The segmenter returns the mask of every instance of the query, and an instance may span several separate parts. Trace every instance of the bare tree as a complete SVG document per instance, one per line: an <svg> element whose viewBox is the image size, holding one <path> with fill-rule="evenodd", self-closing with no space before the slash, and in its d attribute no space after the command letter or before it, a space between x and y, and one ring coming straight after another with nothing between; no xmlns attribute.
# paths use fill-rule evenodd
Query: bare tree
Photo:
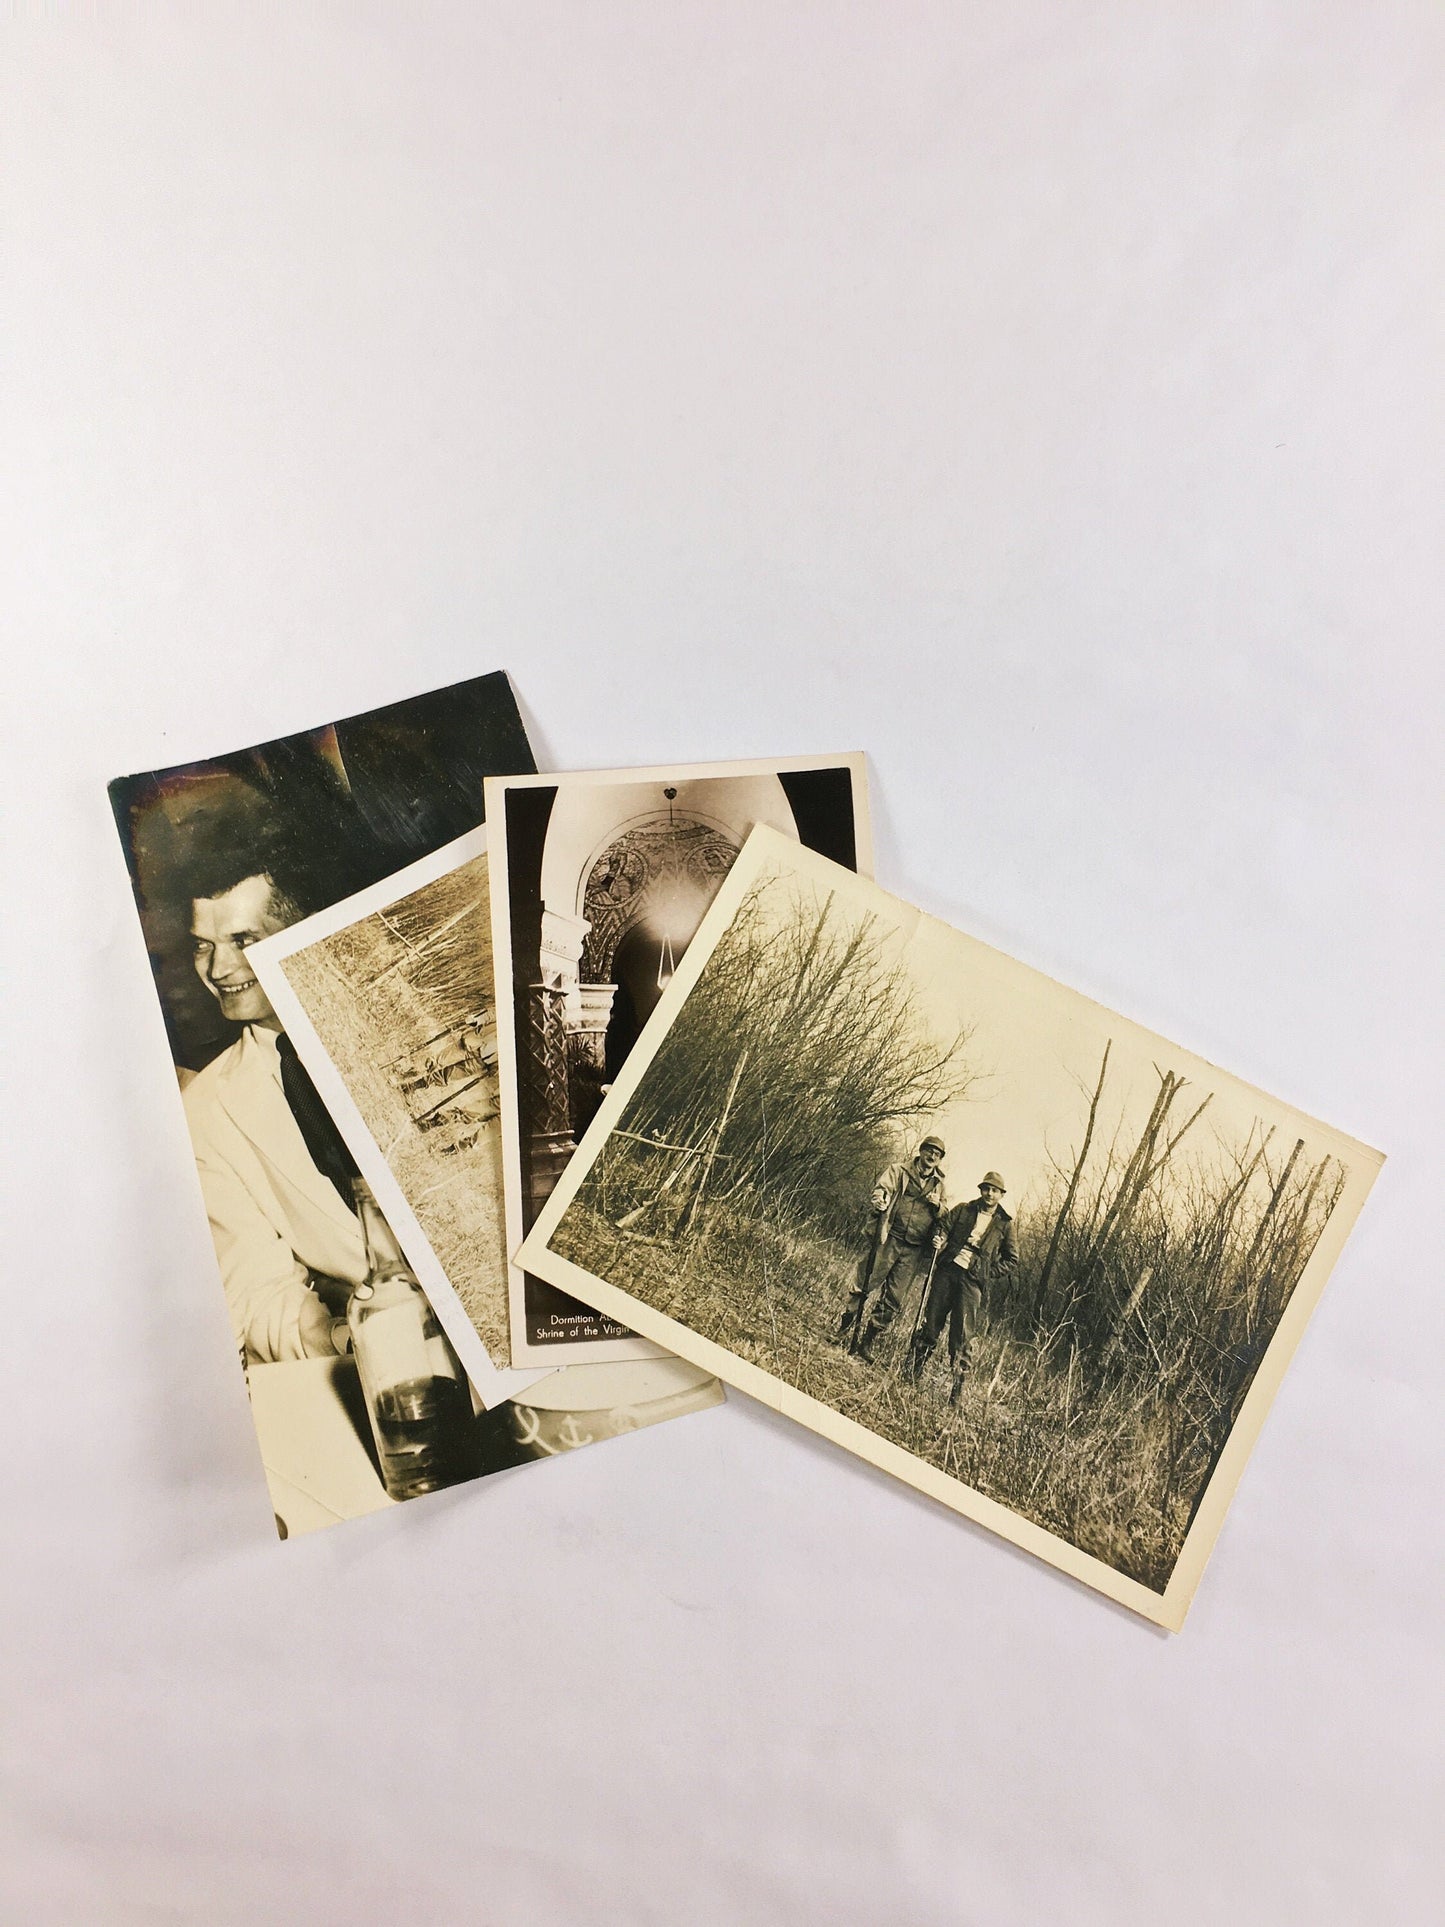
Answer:
<svg viewBox="0 0 1445 1927"><path fill-rule="evenodd" d="M597 1183L636 1190L630 1209L666 1175L646 1146L700 1147L709 1140L706 1168L714 1196L839 1231L856 1217L858 1201L904 1126L957 1100L968 1087L964 1031L936 1037L923 1019L911 977L890 949L890 933L873 914L844 911L831 891L821 898L806 885L762 878L744 898L620 1123L621 1134L599 1162ZM790 890L784 915L768 892ZM716 1135L717 1119L726 1114L726 1131Z"/></svg>
<svg viewBox="0 0 1445 1927"><path fill-rule="evenodd" d="M1052 1232L1034 1297L1035 1313L1041 1312L1047 1298L1064 1232L1070 1220L1081 1179L1089 1157L1101 1098L1103 1093L1112 1043L1112 1039L1106 1041L1097 1082L1090 1104L1082 1143L1060 1207L1055 1218Z"/></svg>

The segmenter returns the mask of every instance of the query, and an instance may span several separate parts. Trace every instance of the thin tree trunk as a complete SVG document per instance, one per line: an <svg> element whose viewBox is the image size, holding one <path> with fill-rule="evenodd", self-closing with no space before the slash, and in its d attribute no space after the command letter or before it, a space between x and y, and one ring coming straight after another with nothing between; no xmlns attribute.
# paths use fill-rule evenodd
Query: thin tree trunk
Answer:
<svg viewBox="0 0 1445 1927"><path fill-rule="evenodd" d="M1071 1212L1091 1146L1112 1043L1110 1038L1104 1048L1099 1076L1089 1111L1083 1141L1061 1207L1054 1224L1035 1297L1034 1317L1041 1317L1045 1307L1063 1233Z"/></svg>
<svg viewBox="0 0 1445 1927"><path fill-rule="evenodd" d="M1326 1170L1331 1161L1327 1154L1313 1170L1294 1215L1288 1242L1288 1257L1283 1269L1284 1294L1292 1292L1312 1252L1316 1239L1309 1236L1314 1205Z"/></svg>
<svg viewBox="0 0 1445 1927"><path fill-rule="evenodd" d="M1271 1125L1237 1180L1222 1199L1203 1241L1200 1258L1201 1269L1207 1279L1223 1258L1235 1220L1256 1170L1263 1159L1276 1129Z"/></svg>
<svg viewBox="0 0 1445 1927"><path fill-rule="evenodd" d="M1160 1129L1179 1087L1172 1072L1160 1073L1160 1088L1143 1131L1127 1164L1093 1245L1080 1269L1080 1279L1086 1284L1092 1280L1114 1242L1117 1231L1126 1212L1130 1213Z"/></svg>
<svg viewBox="0 0 1445 1927"><path fill-rule="evenodd" d="M420 944L413 943L382 913L378 913L383 923L405 947L409 954L392 960L369 979L366 987L371 988L406 964L414 963L423 958L453 926L461 922L477 908L477 902L469 904L426 935Z"/></svg>
<svg viewBox="0 0 1445 1927"><path fill-rule="evenodd" d="M744 1048L736 1064L721 1113L709 1147L703 1161L697 1184L678 1221L677 1234L682 1235L695 1219L708 1185L715 1158L726 1128L740 1079L748 1058L748 1051Z"/></svg>
<svg viewBox="0 0 1445 1927"><path fill-rule="evenodd" d="M1247 1278L1252 1275L1254 1265L1264 1243L1266 1236L1275 1217L1296 1163L1304 1148L1304 1139L1296 1141L1259 1223L1244 1264L1244 1272Z"/></svg>

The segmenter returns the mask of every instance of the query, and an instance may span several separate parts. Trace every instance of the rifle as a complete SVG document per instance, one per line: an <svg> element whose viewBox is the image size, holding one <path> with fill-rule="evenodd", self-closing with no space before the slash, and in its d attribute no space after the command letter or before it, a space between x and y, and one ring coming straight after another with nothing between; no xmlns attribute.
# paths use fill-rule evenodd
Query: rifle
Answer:
<svg viewBox="0 0 1445 1927"><path fill-rule="evenodd" d="M883 1230L887 1216L886 1212L879 1212L868 1256L859 1285L859 1301L853 1329L849 1336L848 1350L849 1354L856 1354L861 1344L867 1301L878 1259L884 1241Z"/></svg>

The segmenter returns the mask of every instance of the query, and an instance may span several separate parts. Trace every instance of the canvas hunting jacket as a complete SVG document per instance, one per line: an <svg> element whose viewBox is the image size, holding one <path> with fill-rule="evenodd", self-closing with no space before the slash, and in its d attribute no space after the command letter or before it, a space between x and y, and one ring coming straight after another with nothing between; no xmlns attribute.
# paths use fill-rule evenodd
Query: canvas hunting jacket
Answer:
<svg viewBox="0 0 1445 1927"><path fill-rule="evenodd" d="M1016 1267L1018 1256L1011 1215L999 1204L995 1204L992 1219L982 1236L978 1246L979 1256L972 1274L980 1284L994 1275L1005 1276ZM956 1206L945 1215L942 1226L946 1240L940 1254L940 1268L950 1265L969 1242L977 1218L982 1208L982 1199L974 1199Z"/></svg>
<svg viewBox="0 0 1445 1927"><path fill-rule="evenodd" d="M913 1161L901 1161L887 1167L876 1182L870 1201L870 1211L878 1216L877 1241L880 1246L888 1242L897 1206L907 1187L930 1208L935 1222L942 1216L944 1208L943 1175L940 1169L927 1182L920 1178ZM926 1237L932 1229L931 1224L921 1235Z"/></svg>

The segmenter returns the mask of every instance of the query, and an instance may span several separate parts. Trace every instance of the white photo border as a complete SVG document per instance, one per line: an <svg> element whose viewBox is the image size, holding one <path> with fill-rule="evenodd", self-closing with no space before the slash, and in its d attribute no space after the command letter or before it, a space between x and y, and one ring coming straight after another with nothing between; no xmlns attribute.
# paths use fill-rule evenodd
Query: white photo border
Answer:
<svg viewBox="0 0 1445 1927"><path fill-rule="evenodd" d="M781 866L891 914L898 929L910 933L922 922L942 922L765 826L751 834L620 1074L517 1256L517 1262L773 1408L1171 1632L1181 1627L1252 1448L1320 1294L1384 1161L1382 1154L1177 1045L1167 1047L1195 1066L1265 1098L1275 1112L1296 1120L1351 1158L1350 1178L1284 1311L1206 1486L1162 1595L1011 1510L551 1250L550 1239L617 1124L753 881L766 866ZM1053 994L1066 994L1098 1010L1104 1007L1026 964L1008 959ZM1165 1045L1169 1041L1113 1012L1106 1014Z"/></svg>
<svg viewBox="0 0 1445 1927"><path fill-rule="evenodd" d="M487 819L495 831L495 847L489 858L494 972L498 986L512 983L513 947L507 841L507 798L518 791L736 779L842 769L850 771L855 857L858 875L872 875L873 851L865 752L852 751L771 758L488 777L484 786ZM506 1239L511 1259L508 1290L511 1357L518 1364L602 1362L615 1359L659 1357L666 1350L642 1335L617 1340L602 1338L537 1346L528 1337L525 1298L525 1270L515 1257L524 1235L522 1195L519 1072L514 1006L498 996L498 1053Z"/></svg>

